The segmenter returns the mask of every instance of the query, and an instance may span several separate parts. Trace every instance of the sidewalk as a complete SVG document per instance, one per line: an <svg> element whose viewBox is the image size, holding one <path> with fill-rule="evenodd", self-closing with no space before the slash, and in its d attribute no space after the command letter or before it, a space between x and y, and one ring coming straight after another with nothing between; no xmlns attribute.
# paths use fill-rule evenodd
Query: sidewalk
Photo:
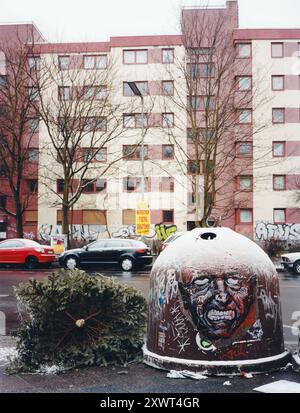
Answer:
<svg viewBox="0 0 300 413"><path fill-rule="evenodd" d="M210 377L200 380L196 380L188 378L180 379L167 378L167 372L149 367L142 363L133 363L125 367L94 367L75 370L58 375L52 374L45 375L35 374L24 374L6 375L5 370L5 356L14 348L14 340L8 336L0 336L0 393L97 393L101 394L110 393L198 393L256 393L255 388L267 384L282 380L286 380L300 384L300 373L293 372L290 366L286 370L258 375L248 378L236 376L232 377Z"/></svg>

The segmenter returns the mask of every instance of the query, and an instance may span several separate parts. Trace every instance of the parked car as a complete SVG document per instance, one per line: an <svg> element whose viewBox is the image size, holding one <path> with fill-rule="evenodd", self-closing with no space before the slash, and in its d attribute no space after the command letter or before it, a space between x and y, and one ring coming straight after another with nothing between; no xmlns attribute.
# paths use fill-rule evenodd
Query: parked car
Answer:
<svg viewBox="0 0 300 413"><path fill-rule="evenodd" d="M93 242L82 248L67 250L59 256L59 264L69 269L73 269L79 266L86 265L117 264L125 271L130 271L134 268L152 264L152 257L150 249L143 243L139 241L126 239L104 239Z"/></svg>
<svg viewBox="0 0 300 413"><path fill-rule="evenodd" d="M292 253L289 253L281 255L281 263L285 269L291 272L293 272L299 275L300 275L300 252L296 252Z"/></svg>
<svg viewBox="0 0 300 413"><path fill-rule="evenodd" d="M162 243L161 250L162 251L171 243L173 242L184 234L186 233L184 232L177 232L173 234L172 234Z"/></svg>
<svg viewBox="0 0 300 413"><path fill-rule="evenodd" d="M50 266L55 261L56 257L55 253L51 247L42 245L37 242L31 240L25 239L8 239L0 242L0 263L11 264L24 264L28 269L32 269L38 266L38 264L44 264Z"/></svg>

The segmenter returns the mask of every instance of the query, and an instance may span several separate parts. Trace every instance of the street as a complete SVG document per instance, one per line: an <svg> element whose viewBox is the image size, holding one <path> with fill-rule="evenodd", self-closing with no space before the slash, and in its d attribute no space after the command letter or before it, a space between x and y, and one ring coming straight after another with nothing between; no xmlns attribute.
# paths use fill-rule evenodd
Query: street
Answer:
<svg viewBox="0 0 300 413"><path fill-rule="evenodd" d="M22 282L26 282L29 278L44 279L54 271L58 269L47 270L41 269L34 271L28 271L18 268L0 268L0 311L4 313L6 317L6 333L7 335L17 328L19 323L18 318L17 302L14 293L13 287ZM286 272L280 272L279 276L281 296L283 322L286 348L295 349L297 345L297 333L300 322L300 277ZM94 270L89 268L88 273L92 275L97 271L108 277L112 276L116 277L119 281L135 287L143 293L146 298L148 294L150 269L142 271L128 272L122 272L117 268L113 269L105 267Z"/></svg>
<svg viewBox="0 0 300 413"><path fill-rule="evenodd" d="M19 393L95 393L99 395L103 393L197 393L255 393L258 387L264 385L285 380L296 385L299 381L299 374L291 371L291 369L251 376L247 378L237 376L223 377L208 377L204 380L195 380L188 378L177 380L168 378L166 371L158 370L141 363L134 363L124 367L93 367L67 372L62 375L25 375L19 374L11 376L5 375L5 366L0 364L0 393L9 393L13 391ZM10 269L3 267L0 271L0 312L4 312L6 316L6 334L8 335L19 326L18 318L17 303L12 287L31 278L44 279L52 272L44 269L37 271L27 271L16 268ZM299 296L300 292L300 277L285 273L279 273L285 340L286 347L293 351L297 349L297 337L293 333L293 324L300 320ZM99 271L106 276L114 276L120 281L135 287L147 297L149 285L149 271L129 272L123 272L116 269L103 268ZM4 347L8 345L5 336L2 337ZM88 271L92 275L94 271Z"/></svg>

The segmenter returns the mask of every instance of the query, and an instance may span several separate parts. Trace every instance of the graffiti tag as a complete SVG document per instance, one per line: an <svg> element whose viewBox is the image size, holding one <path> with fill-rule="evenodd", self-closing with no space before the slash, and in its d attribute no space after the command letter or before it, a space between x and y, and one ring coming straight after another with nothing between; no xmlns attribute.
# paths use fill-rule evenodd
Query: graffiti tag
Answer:
<svg viewBox="0 0 300 413"><path fill-rule="evenodd" d="M78 240L83 240L88 242L93 241L97 239L99 234L106 231L106 225L89 225L75 224L70 227L72 234L73 239ZM43 224L39 229L39 239L46 241L51 241L51 236L60 235L62 234L62 225L53 225Z"/></svg>
<svg viewBox="0 0 300 413"><path fill-rule="evenodd" d="M176 225L172 225L168 226L164 224L155 224L155 232L158 240L163 241L167 239L170 235L177 232L177 227Z"/></svg>
<svg viewBox="0 0 300 413"><path fill-rule="evenodd" d="M278 307L277 302L276 304L271 296L271 293L268 294L266 290L262 289L259 295L258 294L258 299L262 302L264 309L266 318L270 318L274 320L274 328L276 328L277 321L278 315Z"/></svg>
<svg viewBox="0 0 300 413"><path fill-rule="evenodd" d="M112 233L112 236L118 238L127 238L140 237L140 235L136 235L136 225L132 225L134 224L130 225L125 225L121 226L118 230ZM155 234L155 232L152 224L150 227L150 231L149 235L146 235L143 237L148 238L154 238Z"/></svg>
<svg viewBox="0 0 300 413"><path fill-rule="evenodd" d="M300 224L275 224L269 223L261 222L256 225L255 230L255 235L256 239L261 240L259 241L267 240L271 238L276 238L282 240L300 240Z"/></svg>

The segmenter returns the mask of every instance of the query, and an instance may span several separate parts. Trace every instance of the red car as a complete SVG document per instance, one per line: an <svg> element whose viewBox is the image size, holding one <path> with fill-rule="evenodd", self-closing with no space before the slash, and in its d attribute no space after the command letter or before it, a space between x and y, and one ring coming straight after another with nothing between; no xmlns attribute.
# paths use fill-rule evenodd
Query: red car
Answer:
<svg viewBox="0 0 300 413"><path fill-rule="evenodd" d="M31 269L35 268L39 264L44 264L51 267L52 262L56 260L56 255L51 247L42 245L34 241L26 239L7 239L7 240L0 242L0 264L4 263L19 264L25 264L26 268Z"/></svg>

